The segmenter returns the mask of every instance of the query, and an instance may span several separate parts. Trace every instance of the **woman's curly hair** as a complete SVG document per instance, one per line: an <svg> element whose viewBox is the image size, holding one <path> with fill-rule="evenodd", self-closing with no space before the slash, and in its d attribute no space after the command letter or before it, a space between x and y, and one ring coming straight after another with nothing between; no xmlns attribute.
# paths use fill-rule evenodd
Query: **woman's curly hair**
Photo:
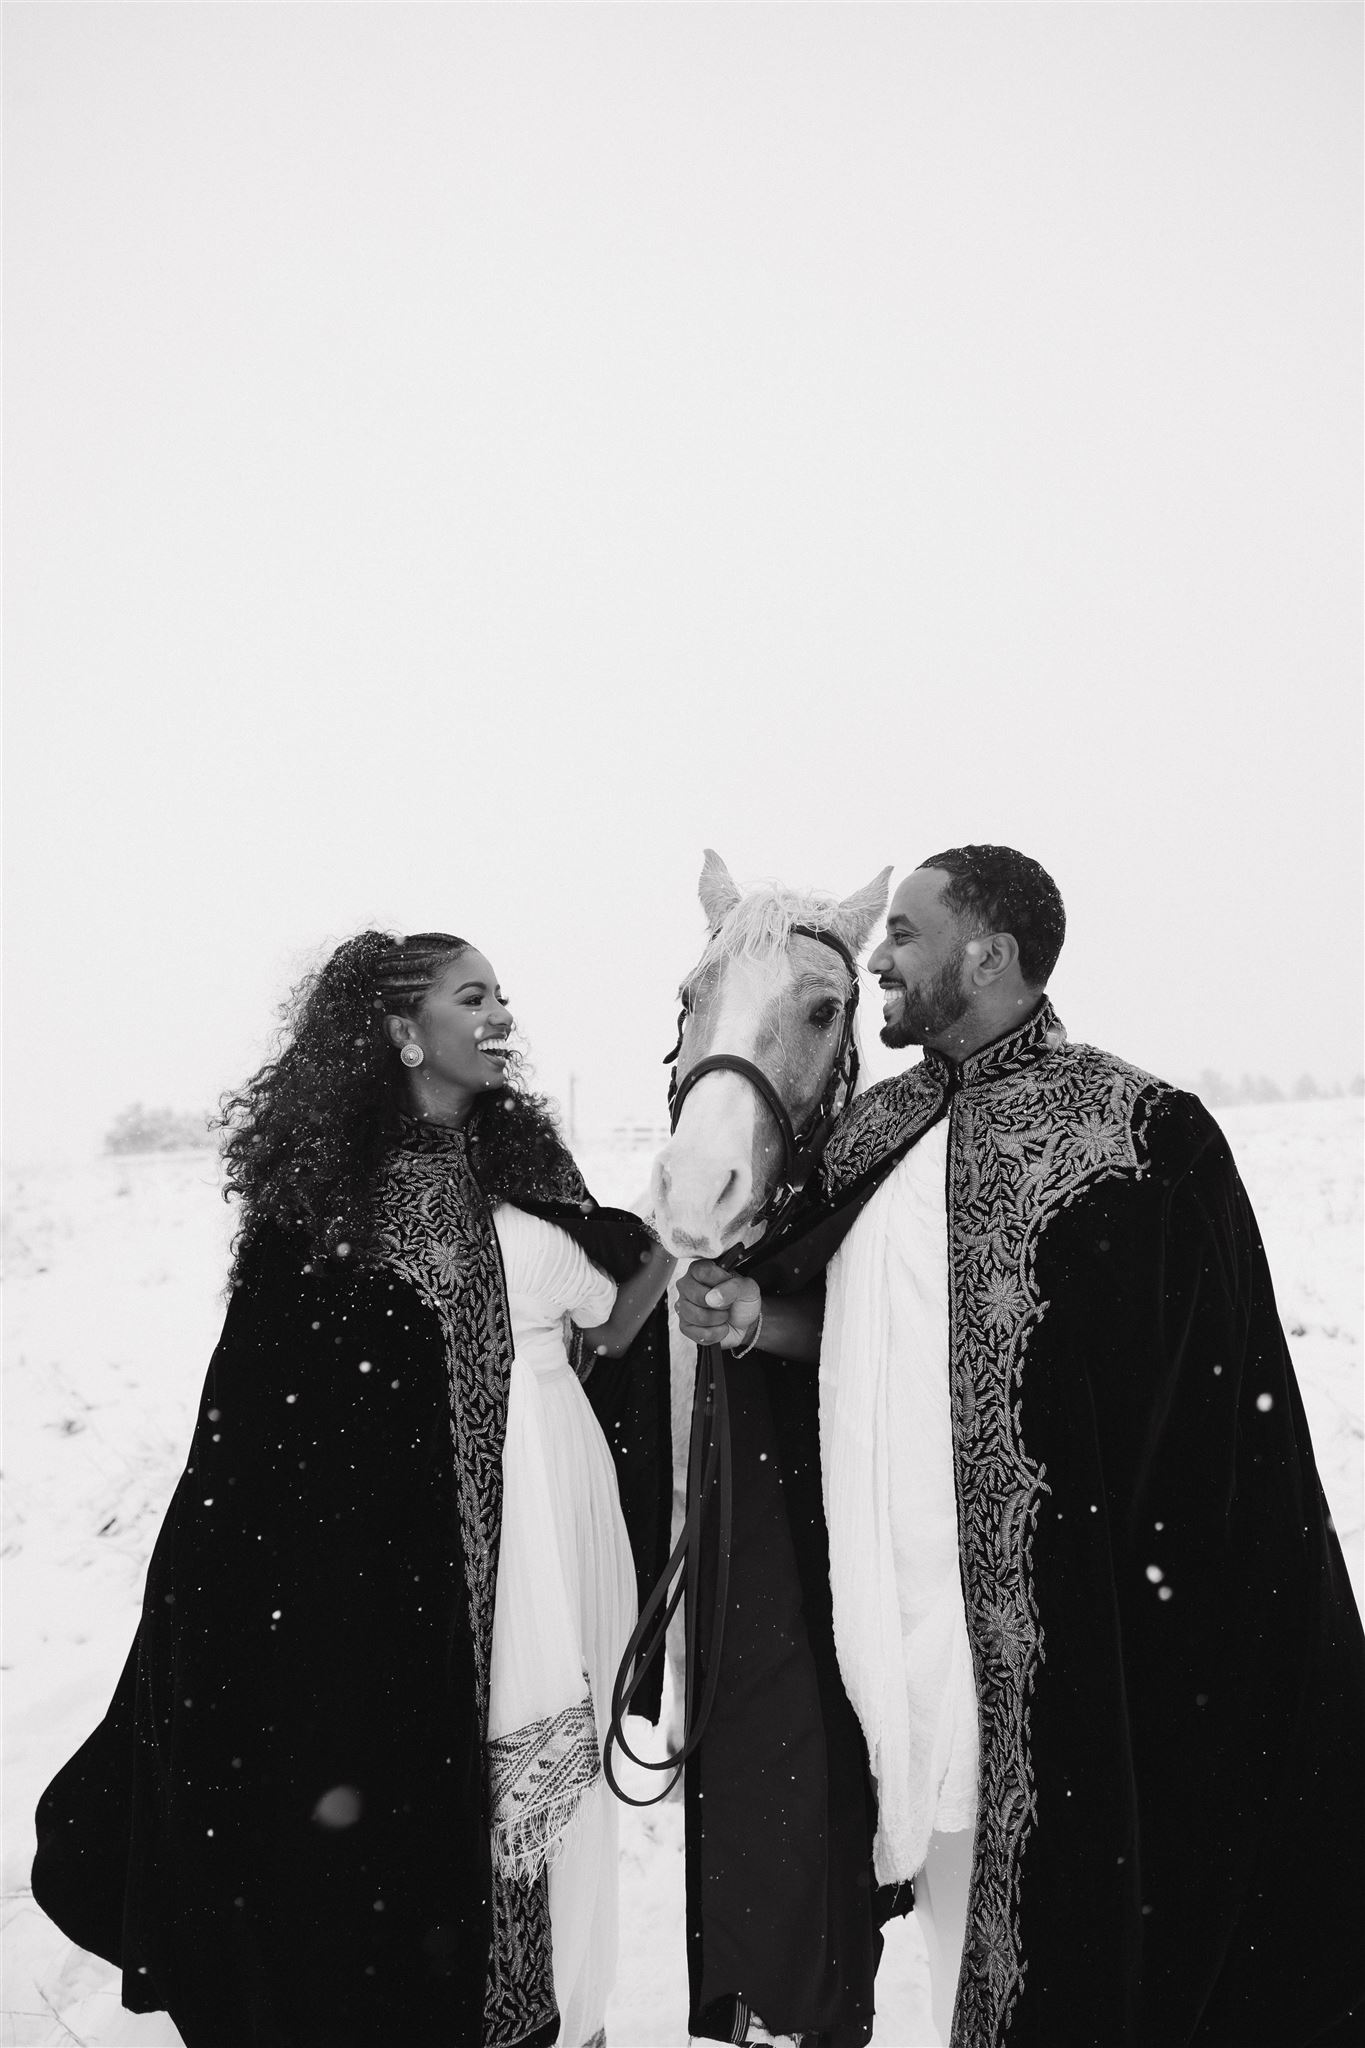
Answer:
<svg viewBox="0 0 1365 2048"><path fill-rule="evenodd" d="M411 1015L449 964L469 948L469 942L447 933L423 933L404 938L369 929L344 943L298 984L283 1007L286 1040L280 1052L220 1105L227 1198L239 1198L242 1216L234 1248L234 1271L268 1222L299 1236L311 1255L372 1262L376 1250L373 1205L377 1179L388 1153L400 1139L407 1100L403 1069L384 1025L388 1015ZM514 1058L509 1082L477 1098L465 1128L471 1164L489 1203L522 1195L577 1199L583 1186L546 1100L529 1092Z"/></svg>

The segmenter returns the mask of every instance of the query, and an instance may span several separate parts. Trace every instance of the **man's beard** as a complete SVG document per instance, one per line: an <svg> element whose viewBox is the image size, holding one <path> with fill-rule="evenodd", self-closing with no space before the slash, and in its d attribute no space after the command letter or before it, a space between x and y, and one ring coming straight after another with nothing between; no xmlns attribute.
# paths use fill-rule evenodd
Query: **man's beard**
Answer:
<svg viewBox="0 0 1365 2048"><path fill-rule="evenodd" d="M897 1018L884 1024L879 1035L885 1045L894 1049L923 1044L947 1031L963 1017L971 1006L971 995L962 989L962 969L965 958L965 941L953 958L946 962L929 983L918 989L903 988L900 1012Z"/></svg>

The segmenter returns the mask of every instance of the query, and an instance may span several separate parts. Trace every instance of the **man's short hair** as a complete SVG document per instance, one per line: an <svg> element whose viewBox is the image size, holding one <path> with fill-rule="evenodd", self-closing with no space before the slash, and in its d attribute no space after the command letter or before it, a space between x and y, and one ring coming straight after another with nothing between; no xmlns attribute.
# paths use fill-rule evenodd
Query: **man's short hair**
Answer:
<svg viewBox="0 0 1365 2048"><path fill-rule="evenodd" d="M984 932L1008 932L1016 939L1021 975L1029 987L1044 988L1060 953L1065 934L1065 910L1055 882L1037 862L1010 847L990 845L969 845L941 852L921 862L919 868L945 871L951 879L943 890L943 903L959 917L978 920Z"/></svg>

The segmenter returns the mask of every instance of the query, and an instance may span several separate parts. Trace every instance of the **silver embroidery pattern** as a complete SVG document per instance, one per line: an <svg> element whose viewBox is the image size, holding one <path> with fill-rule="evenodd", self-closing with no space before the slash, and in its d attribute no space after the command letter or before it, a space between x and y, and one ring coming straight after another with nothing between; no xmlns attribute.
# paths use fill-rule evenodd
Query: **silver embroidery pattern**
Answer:
<svg viewBox="0 0 1365 2048"><path fill-rule="evenodd" d="M378 1192L379 1239L386 1261L410 1284L437 1318L443 1334L449 1378L450 1424L456 1451L456 1472L481 1719L486 1725L494 1598L501 1517L503 1451L512 1345L500 1260L485 1204L459 1144L397 1149L387 1162Z"/></svg>
<svg viewBox="0 0 1365 2048"><path fill-rule="evenodd" d="M502 1473L512 1342L500 1256L485 1203L457 1133L430 1130L394 1152L386 1164L377 1193L379 1240L387 1263L410 1283L438 1320L443 1336L449 1387L450 1419L481 1725L487 1727L493 1612L502 1510ZM527 1886L505 1880L493 1869L493 1929L483 2027L484 2048L510 2048L556 2016L552 1976L548 1898L544 1874Z"/></svg>
<svg viewBox="0 0 1365 2048"><path fill-rule="evenodd" d="M1024 1027L963 1063L952 1106L949 1152L950 1386L962 1570L980 1718L979 1800L966 1938L951 2037L952 2048L997 2048L1006 2038L1027 1967L1019 1936L1022 1859L1037 1813L1030 1745L1030 1702L1045 1650L1032 1580L1033 1531L1047 1476L1025 1447L1023 1381L1029 1337L1048 1309L1034 1279L1037 1245L1049 1221L1086 1188L1119 1173L1143 1174L1141 1142L1147 1112L1164 1084L1089 1046L1069 1046L1047 1002ZM930 1053L923 1064L862 1098L865 1123L827 1156L832 1193L849 1187L919 1123L928 1125L951 1084L946 1064Z"/></svg>
<svg viewBox="0 0 1365 2048"><path fill-rule="evenodd" d="M926 1061L865 1091L840 1121L825 1150L820 1173L827 1192L843 1196L902 1139L917 1134L935 1118L946 1095L946 1076L941 1064Z"/></svg>
<svg viewBox="0 0 1365 2048"><path fill-rule="evenodd" d="M1022 1386L1027 1345L1048 1304L1038 1296L1034 1267L1039 1238L1053 1216L1089 1185L1120 1172L1142 1173L1134 1127L1139 1097L1154 1086L1149 1077L1087 1047L1064 1048L1014 1074L966 1074L955 1109L949 1169L949 1249L952 1286L950 1377L963 1575L980 1713L980 1789L967 1938L951 2037L954 2048L1004 2041L1027 1967L1020 1940L1020 1865L1037 1810L1030 1746L1030 1701L1045 1645L1032 1583L1033 1532L1047 1473L1030 1459L1024 1443Z"/></svg>

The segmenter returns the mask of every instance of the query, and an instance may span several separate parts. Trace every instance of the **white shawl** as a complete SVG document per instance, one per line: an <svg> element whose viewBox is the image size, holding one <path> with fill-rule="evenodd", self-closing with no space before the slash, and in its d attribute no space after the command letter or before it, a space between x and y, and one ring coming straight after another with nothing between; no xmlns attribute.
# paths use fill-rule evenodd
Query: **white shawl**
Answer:
<svg viewBox="0 0 1365 2048"><path fill-rule="evenodd" d="M844 1683L863 1727L880 1806L874 1861L879 1882L901 1881L921 1869L931 1833L970 1827L975 1813L977 1758L976 1700L960 1578L948 1382L948 1292L945 1188L947 1119L925 1134L872 1199L829 1267L821 1369L822 1464L829 1529L835 1636Z"/></svg>

